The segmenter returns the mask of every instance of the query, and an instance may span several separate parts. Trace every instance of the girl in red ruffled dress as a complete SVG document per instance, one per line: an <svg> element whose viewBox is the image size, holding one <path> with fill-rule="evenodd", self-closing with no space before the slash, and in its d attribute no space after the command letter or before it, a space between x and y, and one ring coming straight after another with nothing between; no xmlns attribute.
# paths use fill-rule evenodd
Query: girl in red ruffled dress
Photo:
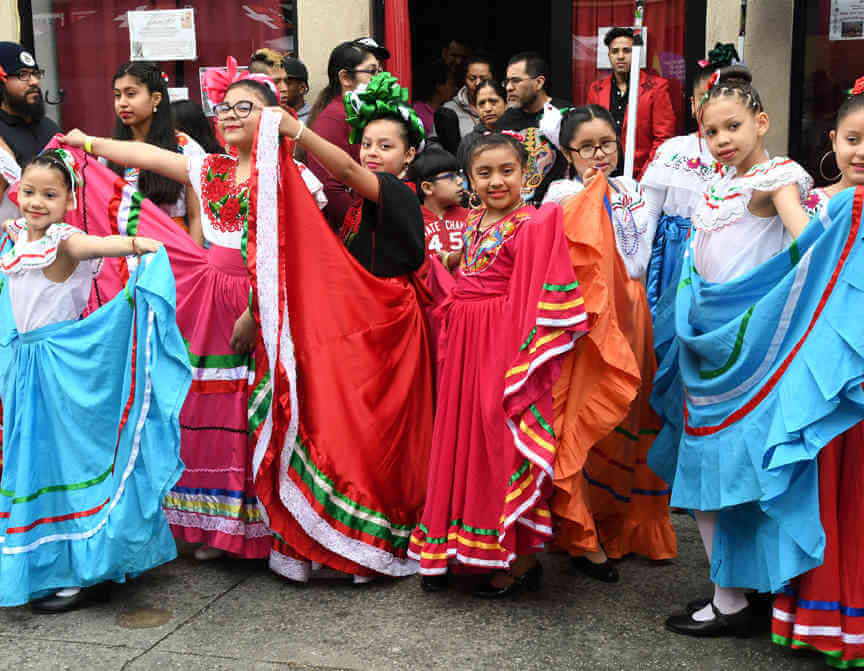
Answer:
<svg viewBox="0 0 864 671"><path fill-rule="evenodd" d="M492 134L478 139L469 156L470 178L484 206L469 215L464 234L464 253L448 254L445 265L458 267L455 280L436 263L435 278L448 294L432 315L440 325L437 364L437 401L426 505L422 519L411 537L410 554L420 560L424 590L435 591L445 588L449 569L456 564L493 570L490 582L477 589L476 596L495 598L540 586L541 567L534 555L553 536L550 507L556 446L552 426L552 389L560 373L564 354L573 348L574 341L587 331L586 314L562 230L560 207L553 204L537 210L526 205L520 195L526 162L523 146L510 135Z"/></svg>

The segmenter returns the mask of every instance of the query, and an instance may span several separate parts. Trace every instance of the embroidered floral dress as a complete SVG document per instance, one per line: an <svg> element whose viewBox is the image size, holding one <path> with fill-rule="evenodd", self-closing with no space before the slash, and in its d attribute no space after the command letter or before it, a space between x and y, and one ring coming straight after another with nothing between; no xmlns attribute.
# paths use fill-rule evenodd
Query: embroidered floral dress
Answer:
<svg viewBox="0 0 864 671"><path fill-rule="evenodd" d="M746 174L739 177L735 168L728 169L722 178L707 189L693 214L693 262L697 271L705 280L716 283L725 282L744 274L785 249L793 241L779 216L760 217L750 213L749 204L754 191L773 191L790 184L797 184L803 203L806 207L813 181L800 165L785 157L776 157L752 167Z"/></svg>
<svg viewBox="0 0 864 671"><path fill-rule="evenodd" d="M629 275L633 279L643 278L650 258L652 241L656 224L648 215L644 195L638 183L631 179L620 177L609 180L608 185L607 202L611 222L615 235L616 246ZM582 192L585 188L580 179L565 179L552 182L543 202L561 203L567 198Z"/></svg>
<svg viewBox="0 0 864 671"><path fill-rule="evenodd" d="M646 280L648 300L653 314L658 301L664 290L675 281L690 229L692 211L701 202L702 196L709 186L722 177L723 171L720 165L712 156L705 141L700 142L696 133L672 138L660 145L653 159L643 174L640 183L644 193L647 206L647 216L657 223L651 258Z"/></svg>
<svg viewBox="0 0 864 671"><path fill-rule="evenodd" d="M30 241L23 218L8 227L18 236L14 248L4 236L0 266L0 395L3 409L2 470L0 474L0 606L15 606L65 587L90 586L107 580L120 581L176 558L176 548L160 502L180 474L178 414L190 380L189 366L175 319L173 278L165 251L143 256L125 291L82 320L93 279L100 269L101 260L82 260L66 281L54 283L42 272L55 261L60 243L81 231L63 223L51 225L40 240Z"/></svg>
<svg viewBox="0 0 864 671"><path fill-rule="evenodd" d="M573 348L574 341L588 330L582 297L569 260L558 206L545 206L539 210L526 206L498 221L485 231L479 231L483 210L470 213L464 234L465 256L454 281L436 261L436 275L444 288L450 279L450 294L436 309L435 320L439 322L437 400L426 504L422 520L412 534L409 554L420 560L421 574L445 574L450 562L506 570L517 555L535 552L552 536L550 504L556 446L551 424L552 388L560 373L563 355Z"/></svg>
<svg viewBox="0 0 864 671"><path fill-rule="evenodd" d="M235 322L248 307L250 285L243 257L244 228L249 208L249 185L236 180L237 158L225 155L193 156L190 161L190 181L201 203L203 236L210 243L205 264L195 272L178 276L180 327L186 341L193 372L193 382L181 415L183 476L165 500L165 510L176 536L188 542L201 543L244 557L267 557L271 543L270 534L259 511L255 494L247 429L247 403L251 356L234 352L229 343Z"/></svg>

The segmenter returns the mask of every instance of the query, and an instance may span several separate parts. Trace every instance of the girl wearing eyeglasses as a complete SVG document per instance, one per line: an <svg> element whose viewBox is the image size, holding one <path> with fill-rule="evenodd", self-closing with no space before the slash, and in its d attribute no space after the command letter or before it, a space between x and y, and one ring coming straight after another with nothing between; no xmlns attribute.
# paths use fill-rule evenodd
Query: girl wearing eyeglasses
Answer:
<svg viewBox="0 0 864 671"><path fill-rule="evenodd" d="M674 558L677 552L675 535L668 516L668 486L647 467L646 456L660 425L648 402L656 365L651 320L642 279L650 256L653 230L646 218L641 191L635 181L609 177L618 164L621 148L613 119L607 109L593 105L564 110L563 115L548 109L541 123L541 132L557 145L570 165L570 178L551 183L544 201L561 203L564 210L564 230L570 244L570 255L592 319L592 329L567 363L555 391L555 435L559 437L555 483L558 490L551 506L558 522L556 544L570 553L575 569L604 582L617 582L620 576L612 560L633 552L655 560Z"/></svg>
<svg viewBox="0 0 864 671"><path fill-rule="evenodd" d="M117 119L113 137L119 140L129 140L147 143L186 155L204 155L204 150L197 142L186 134L175 130L166 84L159 66L153 62L140 61L125 63L119 67L113 78L114 109ZM199 244L203 243L199 203L192 187L152 172L110 164L109 167L156 204L189 233Z"/></svg>
<svg viewBox="0 0 864 671"><path fill-rule="evenodd" d="M380 70L379 60L371 47L364 46L360 40L338 44L331 53L328 64L328 85L318 96L309 115L308 126L318 135L346 152L359 164L359 145L349 142L351 127L346 123L343 97L362 84L367 84ZM310 156L307 162L310 169L324 185L328 203L325 213L334 231L338 231L352 202L351 194L344 184L334 177L315 156Z"/></svg>
<svg viewBox="0 0 864 671"><path fill-rule="evenodd" d="M244 230L248 216L252 150L262 108L279 105L275 84L266 75L238 73L235 59L229 58L227 73L216 72L204 82L212 101L223 139L238 151L236 156L213 154L187 156L143 143L89 137L77 129L62 137L62 142L101 156L113 164L155 173L168 180L192 187L201 204L201 238L209 243L205 261L190 269L175 267L178 323L187 345L195 379L181 412L181 456L186 470L163 504L176 539L198 545L194 556L200 560L214 559L226 553L243 558L266 558L272 545L269 531L257 506L248 441L248 386L251 358L257 339L256 325L249 309L250 283L244 261Z"/></svg>

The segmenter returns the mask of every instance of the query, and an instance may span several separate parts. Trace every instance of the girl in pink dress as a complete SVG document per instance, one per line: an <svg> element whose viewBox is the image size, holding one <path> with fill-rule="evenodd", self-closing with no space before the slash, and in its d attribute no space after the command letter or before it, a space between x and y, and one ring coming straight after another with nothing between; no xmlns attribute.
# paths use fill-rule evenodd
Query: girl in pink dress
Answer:
<svg viewBox="0 0 864 671"><path fill-rule="evenodd" d="M115 164L153 172L191 186L201 204L203 236L210 245L204 262L187 274L177 277L178 324L186 341L194 379L181 414L181 453L185 472L164 501L165 512L176 539L199 545L194 555L200 560L213 559L226 553L243 558L268 558L272 536L258 507L253 478L247 418L251 358L258 334L249 308L250 284L244 261L244 230L249 208L249 184L252 149L262 108L279 105L274 83L263 75L237 74L235 59L229 59L228 72L204 82L215 107L222 137L237 150L237 156L214 154L188 156L140 143L88 137L76 129L65 136L63 142L106 158Z"/></svg>
<svg viewBox="0 0 864 671"><path fill-rule="evenodd" d="M510 135L492 134L478 139L469 156L470 178L484 206L469 215L464 234L464 251L454 280L436 261L434 273L447 295L433 316L439 322L437 400L426 506L422 519L412 535L409 554L420 561L424 590L435 591L446 587L446 575L453 563L494 570L490 582L477 590L477 596L496 598L540 586L541 568L534 555L552 535L550 507L556 441L551 427L552 389L560 373L563 356L587 330L586 314L563 234L560 208L553 204L537 210L526 205L520 195L527 157L521 144Z"/></svg>

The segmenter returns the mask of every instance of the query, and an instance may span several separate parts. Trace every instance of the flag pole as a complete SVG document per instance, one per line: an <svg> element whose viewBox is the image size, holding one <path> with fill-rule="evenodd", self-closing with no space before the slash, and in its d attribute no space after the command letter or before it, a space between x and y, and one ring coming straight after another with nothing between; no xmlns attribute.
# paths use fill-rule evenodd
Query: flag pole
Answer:
<svg viewBox="0 0 864 671"><path fill-rule="evenodd" d="M632 180L634 171L635 143L638 112L639 85L641 58L641 53L644 46L642 34L645 0L636 0L635 14L633 30L634 35L628 93L627 126L625 141L625 158L623 175Z"/></svg>
<svg viewBox="0 0 864 671"><path fill-rule="evenodd" d="M738 41L738 56L739 60L744 61L744 44L746 29L747 0L741 0L740 17Z"/></svg>

